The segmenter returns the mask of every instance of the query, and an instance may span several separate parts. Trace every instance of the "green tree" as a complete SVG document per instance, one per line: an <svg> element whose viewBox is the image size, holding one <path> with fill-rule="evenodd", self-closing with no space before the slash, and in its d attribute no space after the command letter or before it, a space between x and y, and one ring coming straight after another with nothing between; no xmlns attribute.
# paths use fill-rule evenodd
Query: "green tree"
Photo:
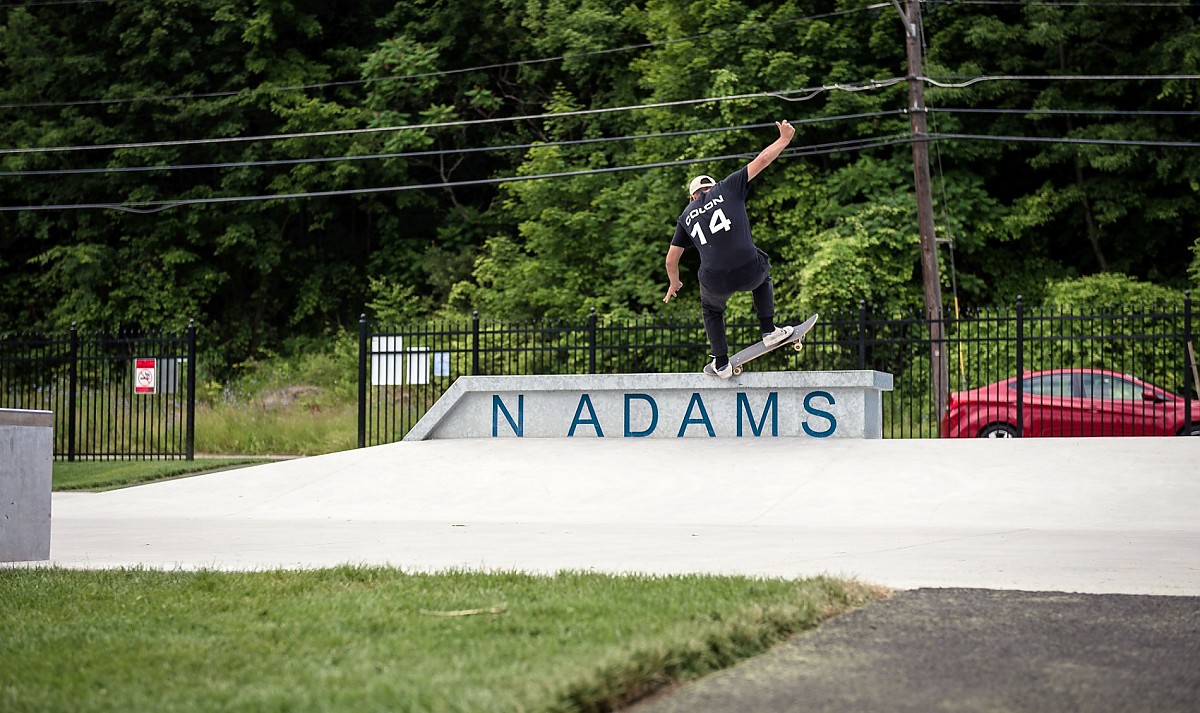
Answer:
<svg viewBox="0 0 1200 713"><path fill-rule="evenodd" d="M493 319L582 315L696 314L694 298L662 305L662 260L690 175L725 175L748 162L774 136L773 121L786 117L799 127L792 149L754 183L749 206L757 241L773 259L780 313L839 308L869 301L884 309L918 304L917 237L905 83L904 34L895 9L847 3L665 0L512 0L319 3L312 0L124 0L118 3L12 6L0 18L0 189L8 207L261 197L265 199L159 208L147 213L98 209L0 212L0 330L78 324L93 328L202 325L212 360L233 364L352 324L364 310L392 318L480 310ZM930 146L937 228L943 285L966 304L1040 302L1063 281L1105 272L1173 289L1200 284L1196 239L1200 155L1193 149L1128 142L1195 142L1199 96L1194 81L1157 79L1001 80L1003 76L1195 74L1200 67L1196 9L1097 2L1079 6L927 4L924 31L931 132L1045 140L939 139ZM59 151L26 150L149 142L152 146ZM251 141L244 138L316 132L310 136ZM695 103L736 94L753 98Z"/></svg>
<svg viewBox="0 0 1200 713"><path fill-rule="evenodd" d="M984 278L998 287L1010 275L1042 274L1045 279L1108 270L1177 285L1184 278L1179 256L1198 217L1195 188L1200 159L1194 150L1149 146L1054 142L995 142L952 142L940 148L947 165L967 165L982 178L988 194L1001 205L1011 207L1007 260L964 260L966 271L980 270ZM1195 12L1186 8L1144 7L1116 3L1074 6L1031 5L991 8L942 7L926 24L930 46L926 73L942 77L1143 75L1195 73L1200 66ZM932 89L927 96L932 107L1001 109L1012 113L935 114L939 132L1077 140L1175 141L1197 134L1197 119L1184 113L1198 109L1193 82L1183 80L1096 79L1025 81L1002 80L978 82L966 88Z"/></svg>

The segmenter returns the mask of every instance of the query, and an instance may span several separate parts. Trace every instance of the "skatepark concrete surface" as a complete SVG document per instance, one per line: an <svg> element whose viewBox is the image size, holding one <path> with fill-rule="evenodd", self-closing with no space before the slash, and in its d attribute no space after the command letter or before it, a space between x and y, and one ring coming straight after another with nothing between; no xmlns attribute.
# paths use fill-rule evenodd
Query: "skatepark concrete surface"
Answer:
<svg viewBox="0 0 1200 713"><path fill-rule="evenodd" d="M611 572L740 574L792 578L831 573L894 588L947 587L1139 594L1200 595L1200 438L1124 438L1120 439L934 440L700 439L494 439L405 442L232 470L100 493L54 493L50 564L68 567L105 568L133 566L256 570L374 563L421 571L463 568L547 573L565 569Z"/></svg>
<svg viewBox="0 0 1200 713"><path fill-rule="evenodd" d="M1021 440L613 439L492 439L407 442L249 467L107 492L54 493L50 566L77 568L147 567L258 570L355 564L390 565L414 572L450 569L736 574L797 578L827 573L899 589L892 598L856 610L742 665L665 693L635 707L639 713L743 711L1146 711L1200 711L1200 438L1025 439Z"/></svg>

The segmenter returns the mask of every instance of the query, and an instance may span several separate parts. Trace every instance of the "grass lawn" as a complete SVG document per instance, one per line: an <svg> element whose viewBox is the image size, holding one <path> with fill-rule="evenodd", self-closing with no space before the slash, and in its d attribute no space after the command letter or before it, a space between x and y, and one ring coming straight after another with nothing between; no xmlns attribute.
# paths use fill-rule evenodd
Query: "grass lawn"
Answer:
<svg viewBox="0 0 1200 713"><path fill-rule="evenodd" d="M324 570L243 572L126 570L0 569L0 711L65 711L596 711L609 710L671 682L694 678L751 656L834 615L886 595L885 590L825 577L800 581L703 576L616 576L569 572L550 577L511 573L453 572L411 575L393 568L344 567Z"/></svg>
<svg viewBox="0 0 1200 713"><path fill-rule="evenodd" d="M268 462L268 459L199 458L192 461L178 460L102 461L77 461L73 462L55 461L52 466L52 489L56 491L78 490L101 491L161 480Z"/></svg>

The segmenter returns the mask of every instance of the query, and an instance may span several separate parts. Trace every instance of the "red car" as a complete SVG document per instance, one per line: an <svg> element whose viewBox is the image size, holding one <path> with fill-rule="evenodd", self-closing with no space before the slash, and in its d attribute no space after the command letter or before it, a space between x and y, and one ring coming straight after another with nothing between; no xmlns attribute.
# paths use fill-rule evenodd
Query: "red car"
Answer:
<svg viewBox="0 0 1200 713"><path fill-rule="evenodd" d="M1075 368L1028 372L1024 380L1022 437L1143 436L1200 435L1200 399L1192 399L1190 429L1187 425L1184 398L1131 376L1107 370ZM1017 377L950 395L940 434L944 438L1009 438L1017 436Z"/></svg>

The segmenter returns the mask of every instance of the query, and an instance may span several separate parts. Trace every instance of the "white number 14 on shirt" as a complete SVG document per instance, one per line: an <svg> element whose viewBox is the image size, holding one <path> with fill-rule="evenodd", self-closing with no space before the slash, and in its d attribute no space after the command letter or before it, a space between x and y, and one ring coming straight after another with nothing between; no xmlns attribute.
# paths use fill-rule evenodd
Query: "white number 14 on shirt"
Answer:
<svg viewBox="0 0 1200 713"><path fill-rule="evenodd" d="M717 232L730 230L732 226L731 222L725 215L722 209L718 208L714 213L710 219L708 233L714 236ZM698 240L701 245L707 244L707 240L701 226L701 222L697 221L692 230L692 235Z"/></svg>

